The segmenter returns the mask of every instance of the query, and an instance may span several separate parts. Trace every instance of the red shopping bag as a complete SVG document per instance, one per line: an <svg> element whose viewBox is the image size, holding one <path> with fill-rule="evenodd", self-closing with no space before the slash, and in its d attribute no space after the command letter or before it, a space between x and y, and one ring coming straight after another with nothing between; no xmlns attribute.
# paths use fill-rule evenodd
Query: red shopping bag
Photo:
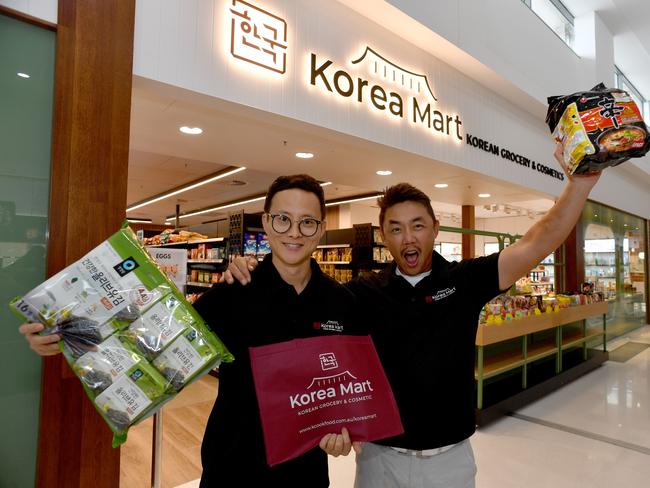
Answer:
<svg viewBox="0 0 650 488"><path fill-rule="evenodd" d="M342 427L346 426L353 441L370 441L401 434L403 429L394 397L370 337L337 335L300 339L249 349L253 374L263 429L268 465L272 466L296 457L317 446L324 435L330 433L340 433Z"/></svg>

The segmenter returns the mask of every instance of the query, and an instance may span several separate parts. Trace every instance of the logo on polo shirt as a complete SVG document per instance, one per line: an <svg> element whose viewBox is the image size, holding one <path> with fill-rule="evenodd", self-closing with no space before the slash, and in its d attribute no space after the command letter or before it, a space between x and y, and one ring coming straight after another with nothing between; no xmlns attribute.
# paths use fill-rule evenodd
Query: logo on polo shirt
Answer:
<svg viewBox="0 0 650 488"><path fill-rule="evenodd" d="M328 320L325 322L314 322L313 326L314 330L319 330L335 332L343 332L344 328L338 321L334 320Z"/></svg>
<svg viewBox="0 0 650 488"><path fill-rule="evenodd" d="M444 299L450 296L456 292L456 288L454 287L452 288L447 288L436 292L435 295L427 296L425 298L427 303L430 303Z"/></svg>

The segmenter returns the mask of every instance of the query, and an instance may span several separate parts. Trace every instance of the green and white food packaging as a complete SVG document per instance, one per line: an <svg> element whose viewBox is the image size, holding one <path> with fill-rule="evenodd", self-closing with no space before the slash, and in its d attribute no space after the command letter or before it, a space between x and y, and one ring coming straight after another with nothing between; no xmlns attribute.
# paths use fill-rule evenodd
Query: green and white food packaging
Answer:
<svg viewBox="0 0 650 488"><path fill-rule="evenodd" d="M126 222L120 230L83 257L26 294L13 300L9 305L23 320L44 323L43 334L59 334L62 338L59 344L68 362L80 380L89 397L114 433L113 446L125 442L128 428L154 413L184 387L224 361L229 362L235 359L139 243Z"/></svg>

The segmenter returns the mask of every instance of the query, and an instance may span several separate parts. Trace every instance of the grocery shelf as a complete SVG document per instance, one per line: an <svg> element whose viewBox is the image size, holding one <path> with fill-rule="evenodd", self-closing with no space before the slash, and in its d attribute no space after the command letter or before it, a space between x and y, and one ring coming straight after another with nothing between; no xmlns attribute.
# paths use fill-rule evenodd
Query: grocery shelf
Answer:
<svg viewBox="0 0 650 488"><path fill-rule="evenodd" d="M521 367L522 381L522 388L527 389L527 372L529 364L543 358L556 356L556 375L562 371L562 352L568 348L583 347L583 358L587 358L587 342L596 337L603 336L603 350L606 351L606 316L608 309L608 302L598 302L535 315L521 319L515 319L493 324L479 324L476 335L477 359L475 371L475 378L477 382L477 409L483 409L483 381L487 379ZM519 338L522 344L519 348L486 357L484 347ZM555 330L555 339L551 338L546 340L529 344L529 335L548 330ZM603 316L603 326L601 330L586 327L586 318L599 315ZM564 325L582 322L580 330L564 331Z"/></svg>
<svg viewBox="0 0 650 488"><path fill-rule="evenodd" d="M348 248L352 246L348 243L343 243L345 244L336 244L318 245L317 248L319 249L338 248Z"/></svg>
<svg viewBox="0 0 650 488"><path fill-rule="evenodd" d="M318 261L316 262L320 265L334 264L339 265L348 265L352 263L349 261Z"/></svg>
<svg viewBox="0 0 650 488"><path fill-rule="evenodd" d="M489 378L524 365L526 361L520 351L515 352L509 351L508 352L496 355L485 360L483 364L483 379ZM479 378L480 371L475 368L475 378Z"/></svg>
<svg viewBox="0 0 650 488"><path fill-rule="evenodd" d="M198 239L192 240L175 242L171 243L161 244L156 244L148 245L145 247L164 247L186 245L193 245L197 244L208 243L221 242L225 240L222 236L217 238Z"/></svg>
<svg viewBox="0 0 650 488"><path fill-rule="evenodd" d="M545 341L534 344L528 345L527 352L527 362L535 361L555 354L559 351L555 341L550 341Z"/></svg>
<svg viewBox="0 0 650 488"><path fill-rule="evenodd" d="M187 263L204 263L220 264L224 262L224 259L189 259L188 258Z"/></svg>
<svg viewBox="0 0 650 488"><path fill-rule="evenodd" d="M189 286L201 287L210 288L214 283L193 282L192 282L187 282L186 285Z"/></svg>

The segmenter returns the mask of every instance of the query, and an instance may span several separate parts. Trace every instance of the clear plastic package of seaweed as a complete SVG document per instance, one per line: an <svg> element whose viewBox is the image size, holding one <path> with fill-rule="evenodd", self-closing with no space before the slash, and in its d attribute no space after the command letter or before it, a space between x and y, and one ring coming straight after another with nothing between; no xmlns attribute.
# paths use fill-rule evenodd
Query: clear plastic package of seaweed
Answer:
<svg viewBox="0 0 650 488"><path fill-rule="evenodd" d="M224 361L233 361L232 355L143 248L126 222L122 229L87 254L23 296L13 300L9 305L23 320L44 323L42 334L58 334L62 339L59 344L67 361L80 380L88 396L114 433L113 446L125 442L129 426L150 416L188 384Z"/></svg>

